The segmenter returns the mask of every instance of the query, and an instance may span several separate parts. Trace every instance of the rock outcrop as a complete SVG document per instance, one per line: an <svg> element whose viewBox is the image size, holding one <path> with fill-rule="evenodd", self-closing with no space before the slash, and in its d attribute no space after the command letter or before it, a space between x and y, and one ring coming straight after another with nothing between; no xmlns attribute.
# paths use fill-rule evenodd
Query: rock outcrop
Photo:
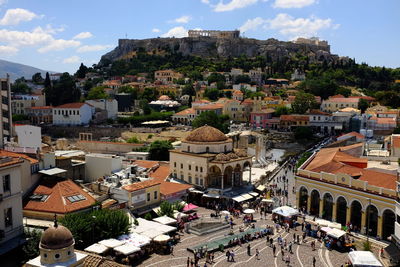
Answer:
<svg viewBox="0 0 400 267"><path fill-rule="evenodd" d="M138 50L143 50L149 53L160 54L166 51L180 52L184 55L190 55L204 57L237 57L243 55L248 57L263 56L267 56L274 60L289 56L298 53L309 56L310 62L317 61L327 60L328 62L334 60L339 57L331 54L329 46L323 46L308 44L299 44L291 42L280 41L275 39L261 40L245 38L223 38L219 39L215 38L203 37L193 38L187 37L185 38L156 38L139 40L133 39L120 39L117 47L112 51L106 54L101 58L100 65L104 65L104 63L134 56Z"/></svg>

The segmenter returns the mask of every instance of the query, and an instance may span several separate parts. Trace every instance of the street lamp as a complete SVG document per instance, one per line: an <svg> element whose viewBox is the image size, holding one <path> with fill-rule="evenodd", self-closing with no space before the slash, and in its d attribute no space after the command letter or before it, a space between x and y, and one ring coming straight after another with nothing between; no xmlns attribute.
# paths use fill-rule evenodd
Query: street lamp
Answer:
<svg viewBox="0 0 400 267"><path fill-rule="evenodd" d="M92 227L92 241L94 244L94 232L95 224L96 216L93 215L92 218L93 218Z"/></svg>
<svg viewBox="0 0 400 267"><path fill-rule="evenodd" d="M366 210L367 214L367 243L369 243L369 238L370 222L370 213L371 199L369 198L367 198L369 205Z"/></svg>

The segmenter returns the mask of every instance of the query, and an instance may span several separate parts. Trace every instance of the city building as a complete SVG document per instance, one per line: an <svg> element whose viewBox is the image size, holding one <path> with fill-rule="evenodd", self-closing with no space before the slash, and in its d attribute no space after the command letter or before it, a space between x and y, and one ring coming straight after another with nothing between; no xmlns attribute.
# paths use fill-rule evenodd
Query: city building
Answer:
<svg viewBox="0 0 400 267"><path fill-rule="evenodd" d="M33 125L46 124L52 124L53 122L53 107L51 106L37 106L33 107L27 108L26 113L29 117L30 121Z"/></svg>
<svg viewBox="0 0 400 267"><path fill-rule="evenodd" d="M94 108L90 105L85 103L67 103L69 104L64 104L53 108L53 125L88 125L91 120L94 112Z"/></svg>
<svg viewBox="0 0 400 267"><path fill-rule="evenodd" d="M90 266L86 264L85 260L90 257L89 255L79 252L74 251L75 241L72 234L69 229L65 227L58 224L55 218L54 225L48 228L43 232L40 240L39 247L40 254L35 258L28 261L25 266L28 267L59 266L67 267Z"/></svg>
<svg viewBox="0 0 400 267"><path fill-rule="evenodd" d="M91 210L92 206L96 203L95 199L78 185L71 180L52 176L44 176L29 196L27 201L24 203L23 210L24 217L45 220L51 220L55 214L59 217L63 217L67 214L89 210Z"/></svg>
<svg viewBox="0 0 400 267"><path fill-rule="evenodd" d="M119 190L124 192L125 197L122 199L127 200L127 206L138 213L142 214L149 211L153 208L157 206L161 203L160 188L160 182L156 180L153 179L149 180L135 183L121 187ZM118 194L114 194L114 198L118 199L122 192ZM109 193L113 194L115 189L111 189Z"/></svg>
<svg viewBox="0 0 400 267"><path fill-rule="evenodd" d="M95 100L86 100L85 103L86 103L94 107L94 108L106 111L107 115L107 119L115 119L117 118L118 108L118 104L117 100L113 99L97 99Z"/></svg>
<svg viewBox="0 0 400 267"><path fill-rule="evenodd" d="M233 90L232 97L233 100L242 101L243 101L244 97L243 91L242 93L240 90Z"/></svg>
<svg viewBox="0 0 400 267"><path fill-rule="evenodd" d="M349 107L356 109L358 108L359 98L348 98L341 96L334 96L327 99L328 100L323 100L321 106L321 110L325 112L330 112L330 113L338 111L344 108Z"/></svg>
<svg viewBox="0 0 400 267"><path fill-rule="evenodd" d="M23 229L22 202L22 165L25 161L18 157L12 157L2 156L0 159L0 255L1 255L17 247L22 239Z"/></svg>
<svg viewBox="0 0 400 267"><path fill-rule="evenodd" d="M100 178L111 175L113 173L122 170L122 157L114 155L108 154L86 154L85 157L86 166L85 169L85 177L86 181L91 182L97 181Z"/></svg>
<svg viewBox="0 0 400 267"><path fill-rule="evenodd" d="M292 114L290 115L281 115L280 118L280 128L283 129L290 131L294 130L296 127L303 126L309 126L309 116L307 115Z"/></svg>
<svg viewBox="0 0 400 267"><path fill-rule="evenodd" d="M14 127L15 133L17 137L17 141L18 147L23 148L32 148L36 150L37 151L41 150L42 141L41 128L36 126L30 125L23 125L15 124Z"/></svg>
<svg viewBox="0 0 400 267"><path fill-rule="evenodd" d="M251 117L250 124L254 129L255 129L259 128L264 129L268 128L268 123L272 118L272 116L275 111L274 109L262 109L264 110L251 112L250 119Z"/></svg>
<svg viewBox="0 0 400 267"><path fill-rule="evenodd" d="M194 108L189 108L182 111L178 112L173 115L172 116L172 120L174 124L191 125L196 116L196 112Z"/></svg>
<svg viewBox="0 0 400 267"><path fill-rule="evenodd" d="M252 162L251 157L243 150L234 149L233 141L217 129L209 126L203 126L192 131L182 142L181 149L170 150L170 164L171 176L192 185L204 188L216 188L222 190L241 186L243 182L242 177L243 171L246 167L250 167Z"/></svg>
<svg viewBox="0 0 400 267"><path fill-rule="evenodd" d="M13 135L12 130L12 121L11 98L11 90L9 77L7 75L7 78L4 78L0 79L1 92L2 100L2 111L0 114L1 121L0 126L0 147L3 147L5 143L5 140L10 141L10 139Z"/></svg>
<svg viewBox="0 0 400 267"><path fill-rule="evenodd" d="M45 95L13 95L11 99L11 103L12 111L13 114L21 114L25 115L28 114L28 110L32 107L36 107L45 106Z"/></svg>
<svg viewBox="0 0 400 267"><path fill-rule="evenodd" d="M334 116L331 115L333 114L328 113L318 110L310 110L310 112L306 115L309 115L309 126L313 128L316 131L322 133L327 133L332 134L343 130L343 122L341 121L336 121Z"/></svg>
<svg viewBox="0 0 400 267"><path fill-rule="evenodd" d="M386 239L394 233L395 209L397 181L397 175L378 169L368 169L368 160L357 156L362 143L343 147L327 148L321 149L318 153L314 153L298 170L296 177L297 206L312 216L316 216L337 222L343 225L351 224L354 230L358 230L365 235L369 224L369 235Z"/></svg>
<svg viewBox="0 0 400 267"><path fill-rule="evenodd" d="M223 113L223 111L224 105L219 103L209 103L211 104L196 106L194 108L196 113L196 117L200 115L200 114L204 112L211 111L217 114L218 115L222 115Z"/></svg>
<svg viewBox="0 0 400 267"><path fill-rule="evenodd" d="M291 75L291 80L294 81L301 81L305 80L306 76L305 78L305 73L301 71L300 71L297 69L295 69L293 73Z"/></svg>
<svg viewBox="0 0 400 267"><path fill-rule="evenodd" d="M164 84L174 84L176 80L184 78L183 74L177 72L173 70L157 70L159 71L155 71L154 76L156 81L159 81L163 83Z"/></svg>

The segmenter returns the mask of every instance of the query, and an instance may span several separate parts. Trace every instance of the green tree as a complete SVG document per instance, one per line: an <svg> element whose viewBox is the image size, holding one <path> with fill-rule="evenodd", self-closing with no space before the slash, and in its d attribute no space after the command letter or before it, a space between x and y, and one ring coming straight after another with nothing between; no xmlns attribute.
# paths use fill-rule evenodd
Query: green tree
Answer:
<svg viewBox="0 0 400 267"><path fill-rule="evenodd" d="M157 211L157 215L162 216L167 216L173 218L174 210L174 205L167 201L162 201L160 205L160 208L158 212Z"/></svg>
<svg viewBox="0 0 400 267"><path fill-rule="evenodd" d="M293 113L298 114L303 114L307 112L307 111L311 109L315 106L316 102L314 95L308 93L300 92L296 94L296 96L295 100L291 105Z"/></svg>
<svg viewBox="0 0 400 267"><path fill-rule="evenodd" d="M22 249L23 253L23 256L25 260L33 259L39 255L39 245L41 237L41 231L35 229L31 231L25 231L25 235L27 242L23 245Z"/></svg>
<svg viewBox="0 0 400 267"><path fill-rule="evenodd" d="M78 102L80 99L81 94L79 89L76 87L74 79L66 72L67 73L63 73L58 81L54 83L51 98L52 96L51 104L56 106L57 105L68 103Z"/></svg>
<svg viewBox="0 0 400 267"><path fill-rule="evenodd" d="M205 111L207 112L203 112L193 120L192 124L193 128L198 128L205 125L211 126L218 129L223 132L227 133L229 129L229 118L227 115L223 115L219 116L215 112L211 111Z"/></svg>
<svg viewBox="0 0 400 267"><path fill-rule="evenodd" d="M217 100L219 98L220 92L217 88L207 88L204 93L204 96L211 100Z"/></svg>
<svg viewBox="0 0 400 267"><path fill-rule="evenodd" d="M212 73L208 76L207 80L209 84L216 82L225 82L226 80L225 76L219 73Z"/></svg>
<svg viewBox="0 0 400 267"><path fill-rule="evenodd" d="M75 240L75 248L79 249L83 249L88 246L101 240L111 238L115 238L121 235L129 232L129 217L121 210L115 210L101 209L94 211L68 214L59 220L61 224L69 229L73 235Z"/></svg>
<svg viewBox="0 0 400 267"><path fill-rule="evenodd" d="M182 95L196 96L194 95L196 95L196 91L194 89L192 84L187 84L183 87L182 91Z"/></svg>
<svg viewBox="0 0 400 267"><path fill-rule="evenodd" d="M20 78L15 80L15 81L11 86L11 92L21 94L29 94L31 93L31 89L26 83L26 81L24 77L22 77Z"/></svg>
<svg viewBox="0 0 400 267"><path fill-rule="evenodd" d="M75 75L76 75L77 78L85 78L86 75L88 71L88 69L82 62L81 64Z"/></svg>
<svg viewBox="0 0 400 267"><path fill-rule="evenodd" d="M360 98L362 99L359 99L358 105L358 109L362 110L361 111L361 113L364 113L369 106L369 104L367 100Z"/></svg>
<svg viewBox="0 0 400 267"><path fill-rule="evenodd" d="M37 84L41 84L45 81L44 80L40 72L36 73L32 76L32 79L33 83Z"/></svg>
<svg viewBox="0 0 400 267"><path fill-rule="evenodd" d="M137 144L141 142L140 141L136 136L132 136L134 137L130 137L129 140L128 138L126 142L129 143L133 143Z"/></svg>
<svg viewBox="0 0 400 267"><path fill-rule="evenodd" d="M90 100L93 99L107 99L109 97L105 91L105 86L99 86L91 88L86 99Z"/></svg>
<svg viewBox="0 0 400 267"><path fill-rule="evenodd" d="M173 147L170 141L160 140L158 140L151 143L149 149L149 156L150 160L169 161L169 150L173 149Z"/></svg>
<svg viewBox="0 0 400 267"><path fill-rule="evenodd" d="M49 74L50 73L46 72L46 75L44 83L44 89L46 96L46 104L49 105L53 105L54 90L53 89Z"/></svg>
<svg viewBox="0 0 400 267"><path fill-rule="evenodd" d="M349 97L351 94L351 89L343 87L339 87L336 91L335 94L339 94L344 96L345 97Z"/></svg>
<svg viewBox="0 0 400 267"><path fill-rule="evenodd" d="M236 84L245 83L249 83L251 82L251 78L247 75L238 75L237 77L236 75L235 82Z"/></svg>
<svg viewBox="0 0 400 267"><path fill-rule="evenodd" d="M275 110L275 116L280 117L281 115L285 115L290 114L290 109L288 107L284 106L278 106Z"/></svg>

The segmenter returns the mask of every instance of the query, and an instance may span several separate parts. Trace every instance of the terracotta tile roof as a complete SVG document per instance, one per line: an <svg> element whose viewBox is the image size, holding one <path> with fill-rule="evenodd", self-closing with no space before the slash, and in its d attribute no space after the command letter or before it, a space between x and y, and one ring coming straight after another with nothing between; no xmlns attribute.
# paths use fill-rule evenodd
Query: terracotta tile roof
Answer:
<svg viewBox="0 0 400 267"><path fill-rule="evenodd" d="M23 158L29 161L30 161L31 164L35 164L39 162L38 160L28 156L25 154L12 152L4 150L0 150L0 156L3 157Z"/></svg>
<svg viewBox="0 0 400 267"><path fill-rule="evenodd" d="M326 112L325 112L315 109L311 110L310 110L309 114L312 115L320 115L331 116L331 114Z"/></svg>
<svg viewBox="0 0 400 267"><path fill-rule="evenodd" d="M271 108L266 108L268 109L263 109L259 111L255 111L250 113L253 114L258 114L262 113L265 114L274 113L275 111L275 110Z"/></svg>
<svg viewBox="0 0 400 267"><path fill-rule="evenodd" d="M344 98L344 96L340 94L336 94L338 95L334 95L329 98Z"/></svg>
<svg viewBox="0 0 400 267"><path fill-rule="evenodd" d="M192 186L188 184L182 184L171 182L165 181L166 179L170 174L170 169L168 165L164 166L161 166L157 168L154 172L149 175L150 177L154 178L154 180L158 181L161 183L160 188L160 193L165 196L166 196L186 190L193 187L194 186Z"/></svg>
<svg viewBox="0 0 400 267"><path fill-rule="evenodd" d="M357 132L353 132L355 131L351 132L346 134L344 134L339 137L350 137L354 136L360 139L365 139L365 136Z"/></svg>
<svg viewBox="0 0 400 267"><path fill-rule="evenodd" d="M19 158L11 158L11 160L3 163L0 163L0 168L6 167L18 164L24 162Z"/></svg>
<svg viewBox="0 0 400 267"><path fill-rule="evenodd" d="M223 104L210 104L206 105L195 107L196 110L210 110L221 109L223 108Z"/></svg>
<svg viewBox="0 0 400 267"><path fill-rule="evenodd" d="M392 146L396 148L400 148L400 136L392 136Z"/></svg>
<svg viewBox="0 0 400 267"><path fill-rule="evenodd" d="M159 181L153 179L151 180L150 180L139 182L124 186L122 188L130 192L131 192L143 189L154 186L161 184Z"/></svg>
<svg viewBox="0 0 400 267"><path fill-rule="evenodd" d="M54 107L52 106L38 106L34 107L27 108L29 109L38 110L51 109Z"/></svg>
<svg viewBox="0 0 400 267"><path fill-rule="evenodd" d="M376 120L378 125L379 124L391 124L395 126L397 123L395 118L378 118Z"/></svg>
<svg viewBox="0 0 400 267"><path fill-rule="evenodd" d="M86 103L80 103L76 102L78 103L69 103L54 107L57 108L62 108L67 109L65 108L78 109L82 107L82 106L86 104L86 105L90 105Z"/></svg>
<svg viewBox="0 0 400 267"><path fill-rule="evenodd" d="M375 101L375 98L374 97L366 96L349 96L349 98L366 99L364 100L371 101Z"/></svg>
<svg viewBox="0 0 400 267"><path fill-rule="evenodd" d="M357 98L348 98L340 97L332 98L332 97L325 101L328 101L326 102L342 103L358 103L359 101L359 99Z"/></svg>
<svg viewBox="0 0 400 267"><path fill-rule="evenodd" d="M80 187L71 180L60 180L56 178L52 177L48 177L41 180L38 185L35 189L32 194L43 195L47 195L49 196L46 201L43 202L34 200L28 200L24 206L24 210L37 211L62 214L68 213L88 208L96 202L94 198L87 193ZM72 202L66 197L75 196L77 195L82 195L85 199L80 201Z"/></svg>
<svg viewBox="0 0 400 267"><path fill-rule="evenodd" d="M195 109L193 108L190 108L186 109L177 113L173 114L175 115L182 116L191 114L195 114Z"/></svg>
<svg viewBox="0 0 400 267"><path fill-rule="evenodd" d="M243 95L243 93L239 90L234 90L233 95Z"/></svg>
<svg viewBox="0 0 400 267"><path fill-rule="evenodd" d="M159 165L159 162L158 161L142 160L135 160L131 162L135 164L136 164L140 167L142 167L148 169L155 167Z"/></svg>
<svg viewBox="0 0 400 267"><path fill-rule="evenodd" d="M309 121L309 116L303 115L281 115L280 118L281 121Z"/></svg>
<svg viewBox="0 0 400 267"><path fill-rule="evenodd" d="M210 103L210 101L204 99L200 99L202 100L198 100L191 103L193 104L194 102L195 104L206 103Z"/></svg>
<svg viewBox="0 0 400 267"><path fill-rule="evenodd" d="M150 177L155 179L156 180L160 182L164 182L166 178L170 175L170 170L169 166L159 166L157 169L150 174L149 175Z"/></svg>
<svg viewBox="0 0 400 267"><path fill-rule="evenodd" d="M251 99L245 99L242 103L242 104L247 105L251 105L255 102Z"/></svg>

